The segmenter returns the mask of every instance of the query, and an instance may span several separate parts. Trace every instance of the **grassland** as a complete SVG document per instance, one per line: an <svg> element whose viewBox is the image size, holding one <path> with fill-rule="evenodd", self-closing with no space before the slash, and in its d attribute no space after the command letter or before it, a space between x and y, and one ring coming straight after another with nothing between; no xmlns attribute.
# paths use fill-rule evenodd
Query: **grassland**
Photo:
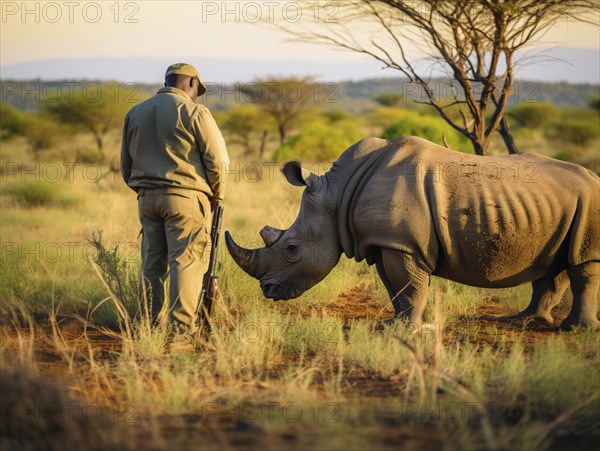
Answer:
<svg viewBox="0 0 600 451"><path fill-rule="evenodd" d="M0 442L7 447L62 449L297 449L562 449L567 445L587 450L597 445L600 433L600 334L583 331L568 334L538 323L501 324L480 318L484 315L512 313L525 306L531 293L528 286L505 290L483 290L434 279L426 315L435 328L414 333L400 324L380 331L377 326L393 312L373 267L343 259L326 280L296 300L277 304L263 298L256 281L245 275L222 249L220 275L223 300L217 307L214 327L197 352L169 352L166 331L152 328L134 301L140 245L136 198L107 164L76 163L61 156L34 162L19 138L2 143L2 191L0 195L2 250L2 270L0 275L1 319L2 409ZM224 229L233 231L242 245L258 245L258 231L266 224L285 229L296 217L301 191L285 183L276 166L242 160L233 148L234 161L225 206ZM93 242L100 230L106 255L100 258ZM111 137L112 156L116 158L118 135ZM564 317L569 302L566 298L556 319Z"/></svg>

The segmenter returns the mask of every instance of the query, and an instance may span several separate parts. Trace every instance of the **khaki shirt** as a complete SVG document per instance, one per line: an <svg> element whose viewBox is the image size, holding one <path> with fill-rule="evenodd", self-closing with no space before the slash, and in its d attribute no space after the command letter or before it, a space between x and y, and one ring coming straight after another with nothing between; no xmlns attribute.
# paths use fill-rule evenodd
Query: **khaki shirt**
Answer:
<svg viewBox="0 0 600 451"><path fill-rule="evenodd" d="M125 181L131 189L166 187L185 188L203 192L211 198L222 200L224 195L229 158L223 137L209 110L202 105L196 103L182 90L172 87L166 87L159 90L156 95L132 108L125 119L121 152L121 171Z"/></svg>

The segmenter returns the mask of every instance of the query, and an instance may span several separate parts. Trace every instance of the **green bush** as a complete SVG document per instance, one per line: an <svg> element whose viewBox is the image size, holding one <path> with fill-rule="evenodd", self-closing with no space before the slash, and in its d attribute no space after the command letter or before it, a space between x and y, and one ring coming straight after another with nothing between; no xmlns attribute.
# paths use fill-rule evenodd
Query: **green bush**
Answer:
<svg viewBox="0 0 600 451"><path fill-rule="evenodd" d="M599 129L596 121L588 120L564 119L549 125L545 132L546 137L552 140L567 144L572 144L581 147L588 145L593 139L598 139L599 135Z"/></svg>
<svg viewBox="0 0 600 451"><path fill-rule="evenodd" d="M509 117L515 118L518 123L524 127L537 129L540 128L556 119L556 118L560 113L558 109L553 105L545 103L523 103L511 108L508 112Z"/></svg>
<svg viewBox="0 0 600 451"><path fill-rule="evenodd" d="M19 111L6 102L2 102L0 105L0 139L8 139L16 135L21 135L24 127L24 122L23 120L24 114Z"/></svg>
<svg viewBox="0 0 600 451"><path fill-rule="evenodd" d="M451 148L458 150L465 150L470 147L470 143L468 139L456 131L441 118L426 116L410 112L405 115L402 119L386 128L381 137L384 138L391 138L403 136L418 136L444 146L444 137Z"/></svg>
<svg viewBox="0 0 600 451"><path fill-rule="evenodd" d="M362 132L353 121L345 120L341 120L330 124L320 123L312 123L307 125L300 134L291 138L282 146L275 151L273 158L276 162L291 159L300 159L313 162L328 162L333 161L338 158L341 153L351 145L364 137Z"/></svg>

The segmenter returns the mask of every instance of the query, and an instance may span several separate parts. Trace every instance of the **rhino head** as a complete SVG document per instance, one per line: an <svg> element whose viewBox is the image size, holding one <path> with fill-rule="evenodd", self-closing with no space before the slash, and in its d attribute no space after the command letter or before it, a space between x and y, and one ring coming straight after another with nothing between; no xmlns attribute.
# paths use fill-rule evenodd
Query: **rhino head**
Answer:
<svg viewBox="0 0 600 451"><path fill-rule="evenodd" d="M342 252L337 236L334 214L335 209L327 205L328 193L328 183L325 176L320 177L301 167L298 162L288 162L283 169L283 174L290 184L306 188L303 194L299 215L289 229L281 230L266 226L259 232L266 246L258 249L246 249L236 244L229 232L225 232L226 245L236 263L251 276L259 280L264 296L276 300L285 300L296 298L323 279L336 265Z"/></svg>

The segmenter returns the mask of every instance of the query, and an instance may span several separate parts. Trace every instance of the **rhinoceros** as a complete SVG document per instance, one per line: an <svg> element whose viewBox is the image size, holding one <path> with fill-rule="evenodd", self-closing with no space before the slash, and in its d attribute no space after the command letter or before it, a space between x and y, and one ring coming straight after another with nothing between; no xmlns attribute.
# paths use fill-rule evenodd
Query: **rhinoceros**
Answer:
<svg viewBox="0 0 600 451"><path fill-rule="evenodd" d="M560 327L567 330L579 325L599 330L600 322L597 318L597 295L600 283L600 179L593 172L578 165L531 153L499 156L478 156L447 149L416 136L390 139L366 138L349 147L323 176L319 176L305 169L296 161L287 162L281 170L289 183L305 188L298 217L288 230L280 230L267 226L259 232L266 247L249 250L236 244L229 232L225 233L227 247L234 260L249 275L258 279L265 297L280 301L295 298L322 280L335 266L343 253L349 258L374 264L394 306L395 318L407 319L416 326L421 325L431 275L473 286L488 288L504 288L532 282L533 291L529 306L515 317L535 317L553 323L551 312L570 284L573 296L572 308Z"/></svg>

